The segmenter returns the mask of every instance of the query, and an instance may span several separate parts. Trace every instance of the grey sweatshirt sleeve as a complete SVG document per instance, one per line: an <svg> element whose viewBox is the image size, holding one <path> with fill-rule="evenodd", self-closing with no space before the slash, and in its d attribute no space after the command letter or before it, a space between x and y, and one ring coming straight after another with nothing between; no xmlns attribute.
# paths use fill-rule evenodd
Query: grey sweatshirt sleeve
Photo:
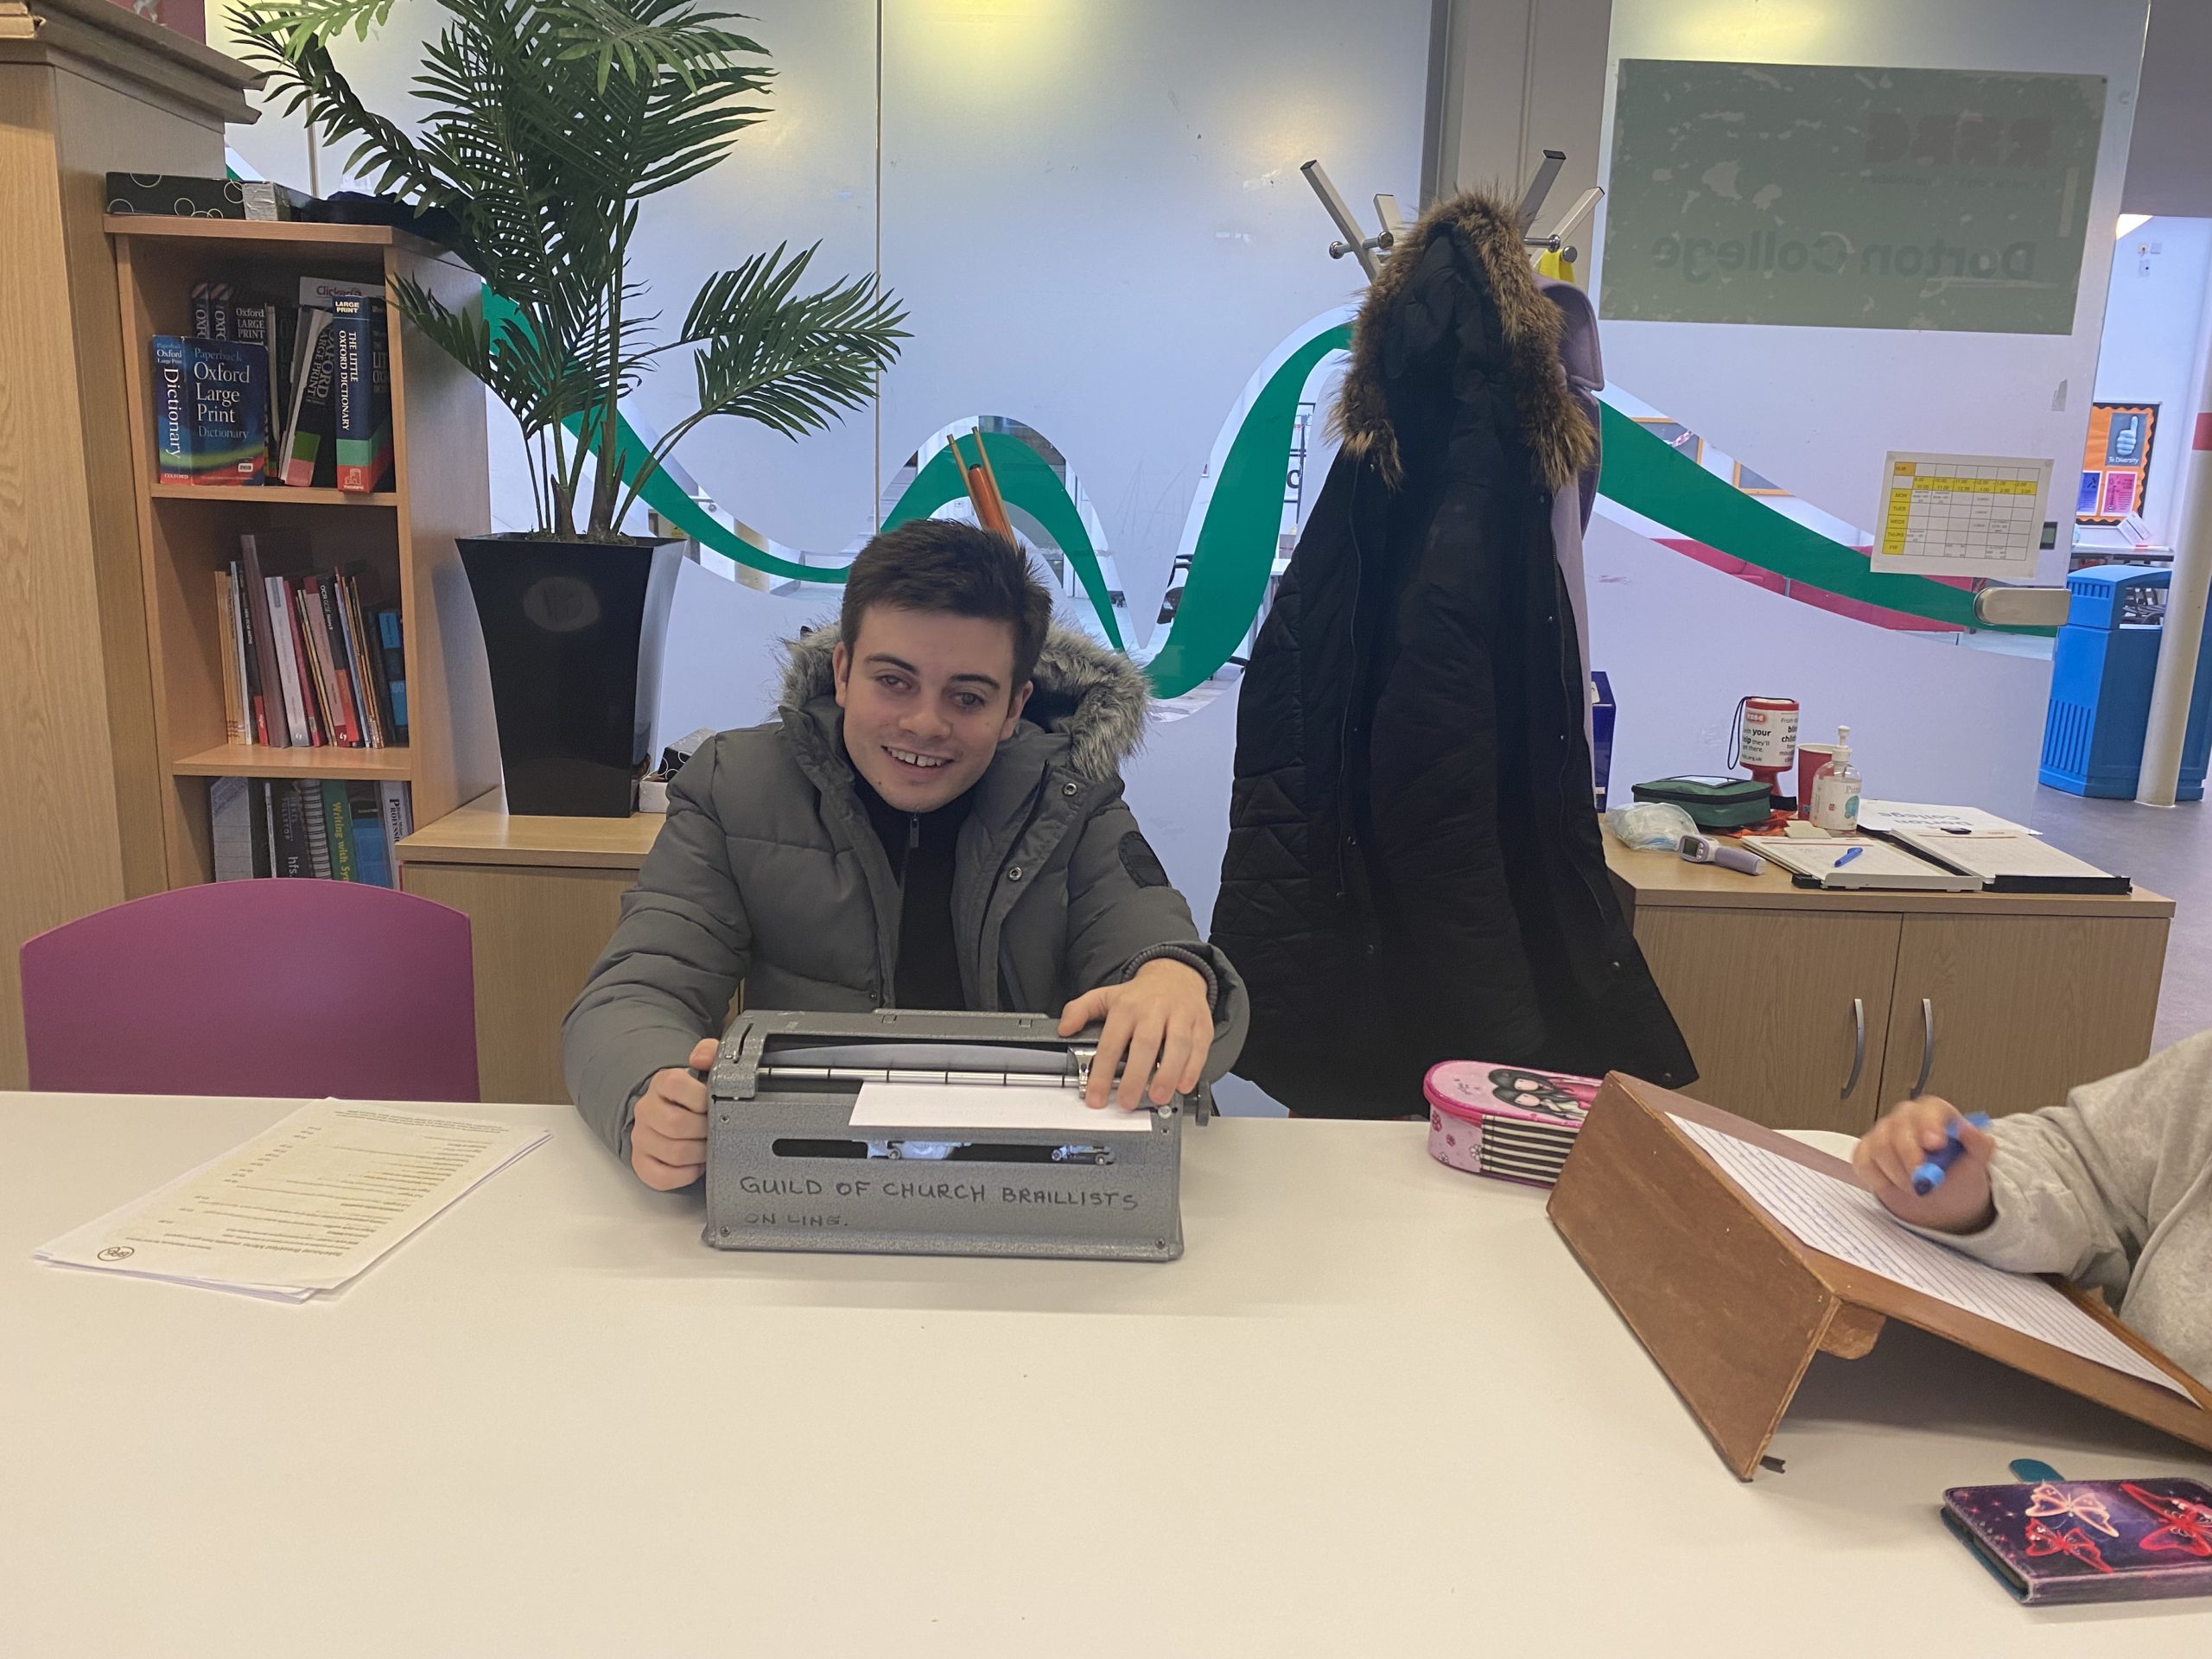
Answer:
<svg viewBox="0 0 2212 1659"><path fill-rule="evenodd" d="M699 1039L721 1036L733 997L750 965L751 932L713 803L721 747L720 739L707 745L670 784L667 822L621 907L618 927L563 1025L563 1075L581 1116L626 1162L632 1107L658 1071L684 1065Z"/></svg>
<svg viewBox="0 0 2212 1659"><path fill-rule="evenodd" d="M1997 1120L1991 1177L1995 1219L1979 1234L1933 1236L1997 1266L2017 1271L2056 1273L2121 1300L2146 1245L2190 1189L2212 1171L2212 1032L2167 1049L2136 1068L2072 1090L2064 1105Z"/></svg>
<svg viewBox="0 0 2212 1659"><path fill-rule="evenodd" d="M1078 994L1128 979L1147 962L1163 957L1185 961L1207 979L1211 996L1216 1033L1203 1072L1209 1084L1227 1072L1241 1051L1249 1018L1245 986L1225 955L1201 938L1185 901L1172 884L1116 787L1111 798L1090 812L1070 858L1068 977Z"/></svg>

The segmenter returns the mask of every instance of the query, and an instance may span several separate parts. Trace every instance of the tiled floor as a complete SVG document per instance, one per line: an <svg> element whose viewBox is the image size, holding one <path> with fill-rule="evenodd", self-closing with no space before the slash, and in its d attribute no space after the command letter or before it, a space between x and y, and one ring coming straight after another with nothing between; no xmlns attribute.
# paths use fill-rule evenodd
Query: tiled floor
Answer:
<svg viewBox="0 0 2212 1659"><path fill-rule="evenodd" d="M2031 823L2056 845L2177 900L2177 910L2171 932L2154 1046L2162 1047L2212 1025L2212 804L2200 802L2164 809L2139 806L2131 802L2084 798L2041 787Z"/></svg>

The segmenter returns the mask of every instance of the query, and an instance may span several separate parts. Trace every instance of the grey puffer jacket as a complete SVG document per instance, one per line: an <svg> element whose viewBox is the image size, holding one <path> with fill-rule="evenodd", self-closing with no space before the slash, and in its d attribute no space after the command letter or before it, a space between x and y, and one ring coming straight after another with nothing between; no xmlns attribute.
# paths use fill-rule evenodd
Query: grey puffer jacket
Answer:
<svg viewBox="0 0 2212 1659"><path fill-rule="evenodd" d="M563 1025L563 1073L581 1115L625 1159L634 1101L658 1071L683 1065L699 1038L719 1034L741 982L747 1007L855 1012L895 1005L901 897L888 860L855 794L840 740L842 714L831 692L835 628L821 628L791 645L777 723L720 734L671 783L667 823L623 905L620 922ZM1142 740L1150 686L1138 666L1071 632L1053 629L1039 664L1024 721L977 783L957 842L952 906L962 982L970 1007L1057 1013L1072 996L1128 976L1160 955L1186 960L1210 979L1217 1025L1205 1076L1211 1083L1235 1062L1248 1021L1244 988L1225 957L1205 944L1123 800L1118 766Z"/></svg>

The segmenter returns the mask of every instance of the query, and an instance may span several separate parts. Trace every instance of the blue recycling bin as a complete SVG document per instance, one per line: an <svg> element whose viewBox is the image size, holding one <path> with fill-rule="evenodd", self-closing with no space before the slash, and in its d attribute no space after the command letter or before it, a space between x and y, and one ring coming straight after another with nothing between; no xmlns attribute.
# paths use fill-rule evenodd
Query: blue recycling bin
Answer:
<svg viewBox="0 0 2212 1659"><path fill-rule="evenodd" d="M2126 620L2148 609L2148 594L2171 587L2171 570L2164 567L2110 565L2080 570L2068 580L2072 598L2067 623L2058 631L2039 780L2048 786L2089 798L2132 798L2137 791L2163 622ZM2212 732L2212 642L2199 652L2177 798L2202 799Z"/></svg>

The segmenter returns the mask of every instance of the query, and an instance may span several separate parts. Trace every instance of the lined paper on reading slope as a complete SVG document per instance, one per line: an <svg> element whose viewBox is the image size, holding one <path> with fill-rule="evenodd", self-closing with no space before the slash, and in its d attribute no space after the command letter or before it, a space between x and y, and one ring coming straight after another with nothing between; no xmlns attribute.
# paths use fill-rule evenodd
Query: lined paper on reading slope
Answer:
<svg viewBox="0 0 2212 1659"><path fill-rule="evenodd" d="M1678 1116L1672 1120L1746 1192L1803 1243L1948 1304L2092 1361L2162 1386L2187 1400L2189 1393L2044 1280L1998 1269L1928 1239L1900 1224L1872 1195L1851 1182L1800 1164L1787 1157Z"/></svg>
<svg viewBox="0 0 2212 1659"><path fill-rule="evenodd" d="M346 1283L482 1181L548 1138L548 1133L497 1122L441 1117L398 1108L332 1100L302 1107L264 1134L151 1194L36 1249L35 1257L49 1262L296 1301Z"/></svg>

